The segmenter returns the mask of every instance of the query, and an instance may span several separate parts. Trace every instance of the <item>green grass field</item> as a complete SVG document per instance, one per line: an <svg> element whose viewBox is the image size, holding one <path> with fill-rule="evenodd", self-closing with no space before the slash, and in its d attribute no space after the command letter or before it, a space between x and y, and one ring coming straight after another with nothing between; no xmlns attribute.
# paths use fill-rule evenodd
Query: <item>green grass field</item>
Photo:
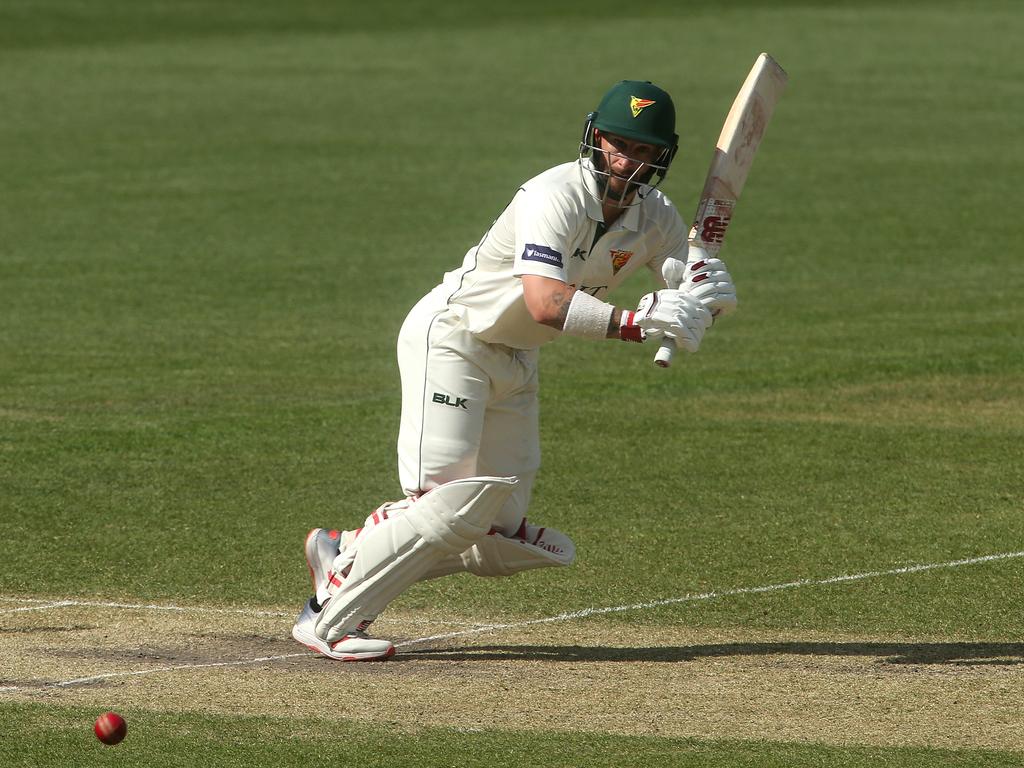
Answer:
<svg viewBox="0 0 1024 768"><path fill-rule="evenodd" d="M1012 207L1024 169L1019 127L1024 115L1024 12L1011 2L699 4L655 0L633 9L616 3L406 4L382 8L320 2L6 0L0 13L0 657L53 659L31 669L0 660L0 763L7 765L300 765L353 752L359 765L572 766L1010 766L1024 761L1014 704L1024 692L1024 469L1024 276L1020 220ZM184 671L65 689L52 682L133 667L144 641L80 667L64 667L81 631L138 633L130 620L22 610L48 600L171 605L223 611L297 612L309 588L300 545L312 525L356 526L375 505L400 495L394 458L400 400L394 341L405 313L475 242L524 179L575 155L583 118L613 81L650 78L675 95L682 148L663 189L690 216L725 112L758 52L770 51L791 74L721 252L739 286L740 308L668 372L652 366L653 347L561 339L542 352L542 436L544 457L530 518L571 533L580 550L576 566L501 580L451 579L417 585L394 604L401 638L714 593L728 594L554 623L524 640L477 635L413 653L405 668L429 679L442 709L494 673L494 690L535 666L550 682L546 725L523 722L500 696L480 700L472 727L446 724L372 698L373 715L287 713L281 690L310 706L390 686L397 698L418 695L401 665L309 665L298 687L274 689L275 664L237 672L247 680L261 669L272 681L243 703L209 694ZM780 678L771 695L840 728L753 713L734 731L702 726L737 713L696 700L664 732L651 733L627 706L601 700L606 718L579 725L558 708L561 678L585 692L606 669L639 686L702 677L741 687L761 671ZM249 632L275 654L299 653L284 617L275 626L190 629L216 650ZM91 738L90 721L105 707L129 714L129 739L112 751ZM856 725L865 701L884 714L871 732ZM624 307L649 288L637 280L612 297ZM917 571L896 571L1001 554L1003 559ZM964 738L943 737L939 725L960 722ZM890 574L818 585L837 575ZM755 591L805 579L807 586Z"/></svg>

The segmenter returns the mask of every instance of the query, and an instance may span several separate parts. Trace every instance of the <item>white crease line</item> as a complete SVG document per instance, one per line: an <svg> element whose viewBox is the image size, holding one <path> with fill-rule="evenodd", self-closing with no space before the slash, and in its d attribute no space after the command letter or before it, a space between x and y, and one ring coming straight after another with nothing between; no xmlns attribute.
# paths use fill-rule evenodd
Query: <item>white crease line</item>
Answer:
<svg viewBox="0 0 1024 768"><path fill-rule="evenodd" d="M0 597L0 601L32 604L16 608L0 608L0 614L14 613L64 607L93 607L128 610L150 610L171 612L243 615L256 617L293 618L298 614L294 611L289 612L242 609L227 609L193 606L184 606L149 604L132 604L126 603L64 599L58 601L30 598ZM408 618L386 617L382 621L383 625L393 621L397 623L427 623L436 624L437 620ZM464 622L473 626L476 622Z"/></svg>
<svg viewBox="0 0 1024 768"><path fill-rule="evenodd" d="M806 579L778 584L702 593L631 605L585 609L544 618L510 623L484 625L476 628L451 633L435 635L397 643L395 647L402 647L430 641L449 639L505 629L513 629L542 624L572 620L609 613L648 609L688 602L694 602L739 595L766 593L808 586L822 586L886 576L900 575L944 568L950 568L1024 557L1024 551L1018 552L997 554L940 563L909 566L888 570L836 576L823 579ZM142 676L162 672L207 668L241 666L308 656L307 652L227 662L185 665L124 672L115 672L47 684L44 688L60 688L115 678Z"/></svg>
<svg viewBox="0 0 1024 768"><path fill-rule="evenodd" d="M52 598L48 599L26 598L20 598L0 596L0 602L8 603L27 604L37 605L38 604L47 604L55 602Z"/></svg>
<svg viewBox="0 0 1024 768"><path fill-rule="evenodd" d="M172 605L142 604L135 604L112 602L69 600L62 600L57 602L26 598L1 598L9 602L39 603L39 605L9 609L0 609L0 613L11 613L29 610L44 610L49 608L66 607L93 607L134 610L147 610L188 613L236 614L263 617L292 617L297 614L290 612L254 610L248 609L224 609L201 607L184 607Z"/></svg>
<svg viewBox="0 0 1024 768"><path fill-rule="evenodd" d="M59 688L101 681L107 679L123 677L143 676L156 673L183 670L240 666L270 662L299 657L309 657L308 653L297 653L262 657L237 661L182 665L125 672L114 672L52 683L45 686Z"/></svg>
<svg viewBox="0 0 1024 768"><path fill-rule="evenodd" d="M9 609L0 609L0 614L5 613L15 613L22 612L39 611L74 605L74 601L68 601L51 602L45 603L38 605L26 606ZM0 687L0 691L5 690Z"/></svg>
<svg viewBox="0 0 1024 768"><path fill-rule="evenodd" d="M702 601L731 596L772 592L808 586L823 586L878 577L907 574L943 568L950 568L1016 558L1024 557L1024 551L1010 553L996 554L941 563L909 566L888 570L836 576L824 579L807 579L778 584L688 595L680 597L622 606L593 608L528 621L484 626L477 628L419 638L397 643L396 648L432 641L456 638L496 630L509 629L586 618L592 616L625 611L651 609L681 603Z"/></svg>

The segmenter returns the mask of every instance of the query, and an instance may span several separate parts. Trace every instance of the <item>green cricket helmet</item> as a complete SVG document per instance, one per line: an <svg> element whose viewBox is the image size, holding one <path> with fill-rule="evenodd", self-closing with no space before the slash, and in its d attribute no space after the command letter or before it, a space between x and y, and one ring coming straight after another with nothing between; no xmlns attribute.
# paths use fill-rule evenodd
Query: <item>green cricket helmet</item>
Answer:
<svg viewBox="0 0 1024 768"><path fill-rule="evenodd" d="M603 153L597 146L595 131L620 136L631 140L665 148L654 163L648 164L642 175L633 181L640 186L640 198L663 180L678 149L678 136L675 131L675 109L671 98L667 92L648 81L635 81L625 80L616 84L604 95L595 111L588 114L580 147L580 158L591 157L597 172L598 181L603 190L607 183L608 172L603 169ZM654 183L649 182L656 176Z"/></svg>

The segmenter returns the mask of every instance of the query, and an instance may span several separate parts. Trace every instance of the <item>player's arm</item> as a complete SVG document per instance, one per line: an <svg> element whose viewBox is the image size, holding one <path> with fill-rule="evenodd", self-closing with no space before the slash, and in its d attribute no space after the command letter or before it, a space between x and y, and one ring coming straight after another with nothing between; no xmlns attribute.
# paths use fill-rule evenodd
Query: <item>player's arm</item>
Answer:
<svg viewBox="0 0 1024 768"><path fill-rule="evenodd" d="M525 303L532 318L537 322L564 331L576 290L561 280L528 274L521 277ZM605 325L605 338L618 338L622 314L622 310L611 305L604 305L612 309Z"/></svg>
<svg viewBox="0 0 1024 768"><path fill-rule="evenodd" d="M649 336L668 336L676 339L681 346L695 352L704 330L710 323L710 314L700 304L679 291L665 290L644 295L636 311L622 310L581 291L577 291L561 280L528 274L521 277L526 307L535 321L555 328L568 334L588 338L612 338L641 342Z"/></svg>

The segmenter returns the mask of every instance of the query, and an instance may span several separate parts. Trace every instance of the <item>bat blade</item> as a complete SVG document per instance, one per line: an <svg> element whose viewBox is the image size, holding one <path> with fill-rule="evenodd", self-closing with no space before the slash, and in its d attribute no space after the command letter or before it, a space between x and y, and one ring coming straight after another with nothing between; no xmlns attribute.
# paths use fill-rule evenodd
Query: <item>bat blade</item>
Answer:
<svg viewBox="0 0 1024 768"><path fill-rule="evenodd" d="M701 195L691 232L691 239L713 255L721 246L732 217L732 212L745 184L756 153L776 105L788 81L788 76L778 63L767 53L760 53L734 100L719 136Z"/></svg>
<svg viewBox="0 0 1024 768"><path fill-rule="evenodd" d="M736 96L723 125L709 168L689 236L689 246L703 249L709 256L714 257L721 247L732 219L734 207L745 184L756 153L776 105L787 84L788 76L779 64L767 53L760 53ZM675 350L674 341L665 339L658 351L654 362L661 367L669 367Z"/></svg>

